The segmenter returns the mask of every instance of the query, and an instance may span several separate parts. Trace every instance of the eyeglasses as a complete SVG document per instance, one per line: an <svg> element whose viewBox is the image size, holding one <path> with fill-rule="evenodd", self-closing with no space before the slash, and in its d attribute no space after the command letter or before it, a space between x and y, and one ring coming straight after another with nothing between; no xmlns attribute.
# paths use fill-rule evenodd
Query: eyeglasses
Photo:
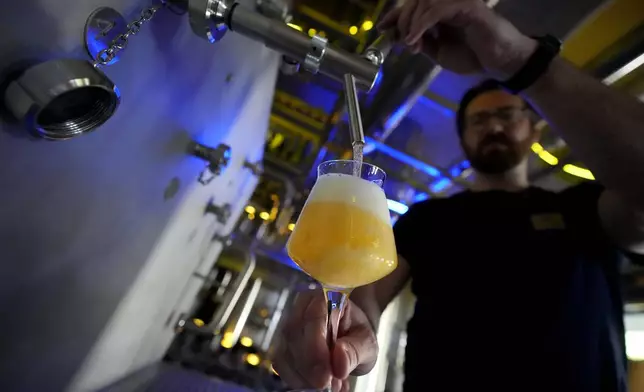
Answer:
<svg viewBox="0 0 644 392"><path fill-rule="evenodd" d="M495 119L501 122L505 125L511 125L521 120L526 117L527 108L511 107L505 107L492 111L482 111L471 115L466 118L466 126L479 127L483 126L492 119Z"/></svg>

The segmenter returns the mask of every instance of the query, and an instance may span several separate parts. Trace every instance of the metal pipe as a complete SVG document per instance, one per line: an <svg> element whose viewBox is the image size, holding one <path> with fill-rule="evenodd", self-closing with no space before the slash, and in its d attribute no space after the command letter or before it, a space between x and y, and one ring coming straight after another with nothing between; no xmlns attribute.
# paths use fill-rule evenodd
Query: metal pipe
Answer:
<svg viewBox="0 0 644 392"><path fill-rule="evenodd" d="M356 78L356 83L359 88L368 91L372 88L379 71L379 66L373 64L360 56L354 55L339 49L328 46L320 47L319 42L325 43L322 38L316 36L312 38L287 26L280 22L272 20L252 10L247 9L239 4L235 4L228 14L227 23L230 29L250 38L261 42L268 47L277 51L305 65L308 57L318 58L319 62L319 72L341 82L345 74L353 74Z"/></svg>
<svg viewBox="0 0 644 392"><path fill-rule="evenodd" d="M349 125L352 145L360 144L364 145L365 141L361 118L358 96L356 88L354 75L346 74L344 77L344 86L346 98L347 108L349 119Z"/></svg>
<svg viewBox="0 0 644 392"><path fill-rule="evenodd" d="M232 333L232 338L231 340L233 345L236 344L241 334L257 298L262 285L262 279L257 278L254 282L252 287L245 302L239 317L236 323Z"/></svg>
<svg viewBox="0 0 644 392"><path fill-rule="evenodd" d="M230 293L229 297L223 300L224 306L220 307L215 313L211 322L208 326L208 329L212 330L214 334L219 334L229 319L243 292L248 284L250 278L256 267L256 258L254 253L250 251L245 251L246 261L244 270L239 274L232 285L235 289Z"/></svg>
<svg viewBox="0 0 644 392"><path fill-rule="evenodd" d="M283 314L286 303L289 297L291 292L290 288L284 288L281 292L277 302L276 307L271 318L270 322L261 344L261 350L268 353L273 338Z"/></svg>

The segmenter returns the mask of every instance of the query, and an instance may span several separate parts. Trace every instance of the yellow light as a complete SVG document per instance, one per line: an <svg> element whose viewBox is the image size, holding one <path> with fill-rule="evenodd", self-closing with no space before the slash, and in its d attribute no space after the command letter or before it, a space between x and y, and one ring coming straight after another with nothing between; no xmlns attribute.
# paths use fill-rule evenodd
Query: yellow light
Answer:
<svg viewBox="0 0 644 392"><path fill-rule="evenodd" d="M312 37L317 33L316 29L312 28L311 27L308 31L308 35L311 37Z"/></svg>
<svg viewBox="0 0 644 392"><path fill-rule="evenodd" d="M534 143L531 147L532 151L536 153L542 160L550 165L555 166L559 163L558 158L553 155L543 148L543 146L538 143Z"/></svg>
<svg viewBox="0 0 644 392"><path fill-rule="evenodd" d="M248 214L248 219L250 220L254 220L255 218L255 214Z"/></svg>
<svg viewBox="0 0 644 392"><path fill-rule="evenodd" d="M358 32L358 27L354 26L351 26L349 29L349 33L352 35L356 35Z"/></svg>
<svg viewBox="0 0 644 392"><path fill-rule="evenodd" d="M269 212L263 211L259 214L259 217L263 220L268 220L270 216Z"/></svg>
<svg viewBox="0 0 644 392"><path fill-rule="evenodd" d="M201 327L205 325L204 321L200 319L196 318L192 320L194 324L198 327Z"/></svg>
<svg viewBox="0 0 644 392"><path fill-rule="evenodd" d="M374 27L374 23L370 20L365 20L362 25L362 29L365 31L369 31Z"/></svg>
<svg viewBox="0 0 644 392"><path fill-rule="evenodd" d="M287 27L288 26L294 29L299 31L303 31L302 27L296 24L292 23L287 23Z"/></svg>
<svg viewBox="0 0 644 392"><path fill-rule="evenodd" d="M261 360L259 356L258 355L253 353L249 353L246 357L246 362L253 366L257 366L260 364Z"/></svg>
<svg viewBox="0 0 644 392"><path fill-rule="evenodd" d="M288 226L288 229L291 231L293 231L295 227L295 224L294 223L290 223Z"/></svg>
<svg viewBox="0 0 644 392"><path fill-rule="evenodd" d="M253 206L249 205L245 207L245 211L249 214L254 214L256 212L256 208Z"/></svg>
<svg viewBox="0 0 644 392"><path fill-rule="evenodd" d="M325 31L321 31L317 34L321 37L324 38L326 37L326 35Z"/></svg>
<svg viewBox="0 0 644 392"><path fill-rule="evenodd" d="M232 348L233 346L233 333L231 332L225 332L220 343L222 347L227 348Z"/></svg>
<svg viewBox="0 0 644 392"><path fill-rule="evenodd" d="M566 164L563 168L564 171L572 175L582 178L590 180L595 180L595 178L591 171L587 169L579 167L575 165L570 164Z"/></svg>
<svg viewBox="0 0 644 392"><path fill-rule="evenodd" d="M251 347L253 343L253 340L249 337L245 336L240 338L240 344L245 347Z"/></svg>

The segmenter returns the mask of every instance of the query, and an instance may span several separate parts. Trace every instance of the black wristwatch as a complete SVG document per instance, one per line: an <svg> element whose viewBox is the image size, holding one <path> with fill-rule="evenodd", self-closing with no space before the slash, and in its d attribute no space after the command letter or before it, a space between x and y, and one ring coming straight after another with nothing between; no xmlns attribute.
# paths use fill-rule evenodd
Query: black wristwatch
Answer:
<svg viewBox="0 0 644 392"><path fill-rule="evenodd" d="M562 42L557 38L551 35L547 35L540 37L532 37L538 42L538 46L536 50L530 57L524 66L513 76L508 80L500 83L504 88L513 93L517 94L529 87L538 80L541 75L547 70L550 63L561 51Z"/></svg>

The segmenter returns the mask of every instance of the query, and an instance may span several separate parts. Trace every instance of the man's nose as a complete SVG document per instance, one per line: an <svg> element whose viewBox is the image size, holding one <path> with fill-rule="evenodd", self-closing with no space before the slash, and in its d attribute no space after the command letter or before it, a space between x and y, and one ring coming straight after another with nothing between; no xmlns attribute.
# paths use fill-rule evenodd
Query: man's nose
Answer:
<svg viewBox="0 0 644 392"><path fill-rule="evenodd" d="M490 118L488 121L487 128L488 133L492 134L496 134L501 133L505 130L503 125L498 119L494 118Z"/></svg>

